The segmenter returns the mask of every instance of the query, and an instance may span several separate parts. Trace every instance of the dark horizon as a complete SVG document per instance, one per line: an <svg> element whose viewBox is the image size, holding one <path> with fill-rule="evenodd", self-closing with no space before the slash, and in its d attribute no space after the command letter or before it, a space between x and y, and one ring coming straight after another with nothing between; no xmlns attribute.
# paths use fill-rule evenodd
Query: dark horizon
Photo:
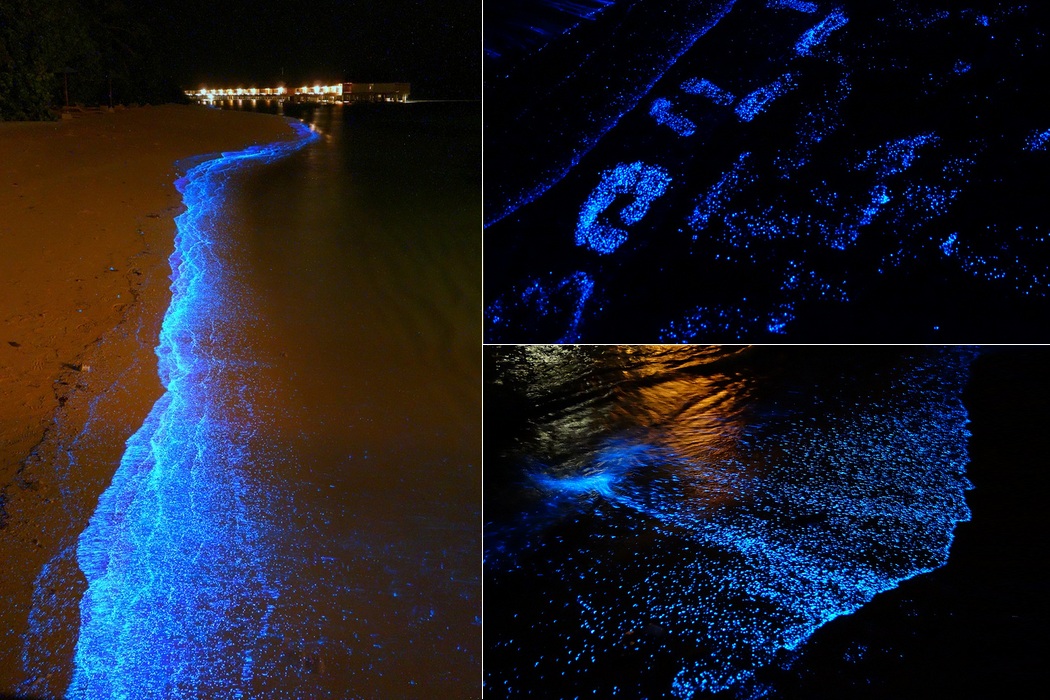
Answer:
<svg viewBox="0 0 1050 700"><path fill-rule="evenodd" d="M157 17L151 26L159 56L165 56L167 78L185 90L207 85L294 85L343 82L409 82L419 97L481 97L481 22L475 3L462 0L441 3L401 0L373 3L320 0L305 5L237 0L218 5L197 0L163 1L154 5L142 3L144 13Z"/></svg>
<svg viewBox="0 0 1050 700"><path fill-rule="evenodd" d="M215 5L198 0L11 0L0 5L0 84L8 86L0 96L0 120L50 119L60 106L173 102L183 100L183 92L206 86L298 86L323 82L411 83L413 95L420 99L481 99L481 19L476 7L465 0L439 3L434 0L390 0L375 2L320 0L300 6L269 0L233 0Z"/></svg>

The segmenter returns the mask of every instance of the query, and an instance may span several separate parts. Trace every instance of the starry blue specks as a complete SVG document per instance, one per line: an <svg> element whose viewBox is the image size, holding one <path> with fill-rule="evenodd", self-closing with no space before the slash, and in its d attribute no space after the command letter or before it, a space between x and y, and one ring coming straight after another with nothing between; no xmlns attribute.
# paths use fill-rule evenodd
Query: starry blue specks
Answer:
<svg viewBox="0 0 1050 700"><path fill-rule="evenodd" d="M836 9L815 26L805 32L796 43L795 48L796 52L801 55L807 55L815 48L824 43L831 34L847 24L848 19L841 9Z"/></svg>
<svg viewBox="0 0 1050 700"><path fill-rule="evenodd" d="M684 137L692 136L695 132L695 124L688 118L672 113L673 103L665 98L658 98L652 103L649 114L655 119L657 124L666 125L678 135Z"/></svg>
<svg viewBox="0 0 1050 700"><path fill-rule="evenodd" d="M629 226L638 222L645 215L653 201L664 193L671 181L670 175L662 167L637 162L629 164L622 164L603 173L599 184L585 202L581 210L575 236L577 245L587 247L602 255L612 253L628 239L627 230L601 222L600 218L620 195L629 194L634 195L634 200L621 211L620 218L623 224Z"/></svg>

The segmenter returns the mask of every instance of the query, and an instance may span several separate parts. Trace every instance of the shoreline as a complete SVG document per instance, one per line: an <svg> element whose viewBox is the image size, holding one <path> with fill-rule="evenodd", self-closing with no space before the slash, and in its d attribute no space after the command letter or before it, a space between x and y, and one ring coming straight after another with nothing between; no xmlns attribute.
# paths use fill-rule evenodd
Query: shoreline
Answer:
<svg viewBox="0 0 1050 700"><path fill-rule="evenodd" d="M228 374L225 362L197 349L196 339L208 333L216 319L224 318L237 303L211 291L224 286L222 266L213 264L212 250L223 247L215 223L224 211L223 191L235 172L281 158L318 138L306 125L294 124L296 139L197 159L177 183L185 209L176 219L177 232L172 260L172 298L164 315L157 352L159 373L166 391L128 442L118 468L76 542L75 559L88 585L81 599L69 603L81 611L72 682L66 697L89 698L110 696L154 697L166 687L198 687L209 678L207 656L192 642L169 652L166 661L157 663L155 648L186 633L183 618L168 611L170 599L191 600L204 581L194 579L206 548L240 581L251 579L252 571L237 568L238 557L259 561L248 542L227 553L209 536L174 550L172 544L197 532L196 525L208 520L207 533L222 532L221 541L239 542L238 529L253 523L240 493L229 502L208 494L227 492L199 472L198 451L204 448L200 431L215 406L211 379ZM39 648L52 649L54 644L35 644L33 628L24 658L39 668L30 691L60 691L42 679L53 662ZM226 617L220 614L212 617L193 615L193 630L207 638L224 636ZM51 621L62 616L51 609L52 601L45 600L32 611ZM171 666L190 670L191 684L175 679ZM235 514L236 529L222 526L229 515ZM235 480L234 474L222 471L219 480ZM237 594L228 589L222 599L226 603ZM153 586L155 577L168 584ZM216 583L214 570L207 583ZM170 588L172 580L184 584Z"/></svg>
<svg viewBox="0 0 1050 700"><path fill-rule="evenodd" d="M0 614L0 694L21 691L33 682L33 691L61 695L69 678L31 678L48 669L23 667L22 651L27 632L54 655L71 659L76 639L79 600L85 584L76 562L76 542L118 466L127 439L137 430L162 391L154 353L164 312L170 300L168 258L175 242L174 216L182 210L182 196L175 190L176 164L192 157L292 138L288 122L266 115L170 105L97 115L65 122L0 124L0 213L0 241L5 253L0 259L0 324L5 332L0 352L0 556L21 566L0 572L0 592L7 602ZM41 606L66 612L64 617L34 620L31 611Z"/></svg>

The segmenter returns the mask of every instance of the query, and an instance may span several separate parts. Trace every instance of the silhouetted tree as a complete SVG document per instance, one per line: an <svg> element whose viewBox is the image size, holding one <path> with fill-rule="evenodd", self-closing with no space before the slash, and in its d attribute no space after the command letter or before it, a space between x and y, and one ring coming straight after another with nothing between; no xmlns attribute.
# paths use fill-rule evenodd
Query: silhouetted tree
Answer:
<svg viewBox="0 0 1050 700"><path fill-rule="evenodd" d="M138 20L123 0L0 0L0 120L46 119L51 117L50 107L64 100L62 74L69 71L69 98L71 102L98 104L107 102L111 82L117 101L147 101L154 82L145 74L143 56L150 39L146 25Z"/></svg>

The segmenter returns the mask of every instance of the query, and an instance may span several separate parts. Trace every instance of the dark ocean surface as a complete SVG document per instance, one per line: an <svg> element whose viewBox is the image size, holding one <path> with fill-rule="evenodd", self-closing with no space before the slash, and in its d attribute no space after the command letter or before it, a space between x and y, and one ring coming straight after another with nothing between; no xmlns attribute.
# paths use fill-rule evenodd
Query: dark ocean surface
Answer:
<svg viewBox="0 0 1050 700"><path fill-rule="evenodd" d="M253 342L274 368L273 393L280 417L260 436L287 451L291 459L279 479L295 496L280 546L294 609L287 612L286 628L315 666L323 661L324 671L296 690L296 697L468 697L476 693L480 663L480 583L479 576L480 406L477 314L480 264L478 104L424 103L357 108L322 108L301 116L323 133L318 145L269 169L249 172L231 215L242 221L245 274L251 278L261 325Z"/></svg>
<svg viewBox="0 0 1050 700"><path fill-rule="evenodd" d="M1046 8L1024 2L809 2L801 0L676 0L659 6L637 0L571 3L535 0L486 18L485 135L485 268L486 340L490 342L716 342L720 341L919 342L1047 341L1043 319L1049 311L1050 222L1041 195L1050 180L1050 122L1040 104L1050 65Z"/></svg>

